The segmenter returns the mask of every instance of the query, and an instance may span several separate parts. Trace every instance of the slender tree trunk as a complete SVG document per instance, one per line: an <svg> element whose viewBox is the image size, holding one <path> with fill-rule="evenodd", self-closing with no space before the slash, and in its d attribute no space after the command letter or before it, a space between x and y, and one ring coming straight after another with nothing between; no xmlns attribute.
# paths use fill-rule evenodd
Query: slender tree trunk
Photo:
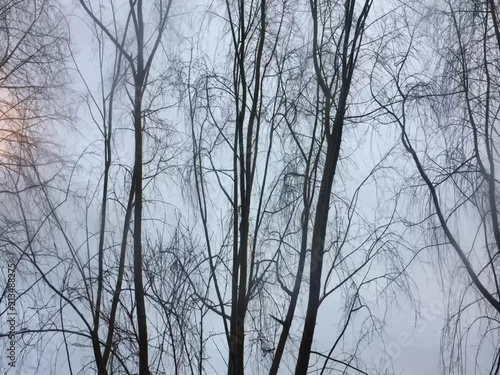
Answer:
<svg viewBox="0 0 500 375"><path fill-rule="evenodd" d="M332 137L328 144L325 167L323 171L322 179L316 208L316 212L313 230L310 269L310 283L308 303L304 328L295 371L295 375L303 375L307 374L312 344L318 312L320 297L325 237L328 221L329 209L331 192L340 150L342 131L342 123L334 125ZM326 116L327 121L330 116Z"/></svg>
<svg viewBox="0 0 500 375"><path fill-rule="evenodd" d="M308 302L304 328L294 375L306 375L308 370L310 356L320 301L322 271L325 245L325 238L328 220L331 191L339 157L348 98L353 75L364 30L364 25L371 6L371 0L366 0L359 17L354 24L355 0L345 0L344 7L343 43L337 47L341 57L341 74L339 78L340 90L337 99L333 98L333 94L320 63L322 56L318 56L319 50L318 37L320 17L317 0L310 1L314 29L313 40L313 58L316 77L325 99L323 122L327 137L327 151L325 165L323 170L313 229L310 270L310 284ZM331 119L332 102L337 102L335 117Z"/></svg>
<svg viewBox="0 0 500 375"><path fill-rule="evenodd" d="M303 273L305 266L306 253L308 236L307 236L309 217L309 206L306 206L303 212L301 232L302 230L301 247L298 266L289 306L287 312L283 325L283 326L270 370L269 375L277 375L288 337L293 319L295 315L295 311L300 293L300 288L303 278Z"/></svg>
<svg viewBox="0 0 500 375"><path fill-rule="evenodd" d="M142 195L143 165L142 158L143 154L142 145L142 92L143 72L139 71L135 79L134 128L135 126L135 151L134 180L135 194L134 219L134 281L138 328L139 342L139 375L149 375L147 323L143 281L142 273L143 269L142 258L142 208L143 202Z"/></svg>
<svg viewBox="0 0 500 375"><path fill-rule="evenodd" d="M106 366L103 360L101 350L99 339L98 332L96 328L94 328L91 333L92 346L96 363L96 364L98 375L106 375L108 374L106 368Z"/></svg>

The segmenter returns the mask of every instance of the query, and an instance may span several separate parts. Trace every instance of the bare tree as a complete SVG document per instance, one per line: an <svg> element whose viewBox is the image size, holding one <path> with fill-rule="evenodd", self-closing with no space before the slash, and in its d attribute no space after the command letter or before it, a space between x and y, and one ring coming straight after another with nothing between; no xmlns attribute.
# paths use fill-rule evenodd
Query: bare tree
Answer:
<svg viewBox="0 0 500 375"><path fill-rule="evenodd" d="M360 183L341 197L340 190L334 196L332 187L340 155L341 141L345 123L352 125L369 118L365 108L352 100L350 94L358 56L369 50L361 47L371 3L348 2L344 4L291 4L287 2L259 3L226 2L227 44L231 47L216 54L221 59L194 58L192 48L186 76L189 120L192 134L194 191L207 252L206 259L210 272L204 281L208 292L196 292L207 309L221 318L228 350L228 373L241 374L249 369L276 374L281 366L297 365L296 373L307 373L311 354L322 362L319 372L342 368L358 372L357 353L334 355L355 315L365 309L374 329L359 335L367 340L380 325L364 301L365 288L380 279L391 281L402 273L377 270L377 259L387 256L394 265L400 261L393 243L393 232L389 229L394 220L392 215L372 227L357 211L357 195L379 170L380 164L375 166ZM313 338L319 306L338 291L344 291L345 316L339 318L339 333L327 350L313 350ZM296 313L302 302L301 284L305 281L309 288L309 298L304 329L291 326L302 318ZM311 43L298 27L305 20L290 15L307 9L312 13L313 39ZM335 205L335 219L329 216L330 205ZM256 351L262 356L262 361L253 360ZM335 224L333 233L327 233L328 225ZM309 261L309 276L303 273ZM355 110L347 113L350 101ZM220 14L215 7L210 14ZM294 348L300 340L302 349Z"/></svg>
<svg viewBox="0 0 500 375"><path fill-rule="evenodd" d="M498 281L498 256L500 248L500 235L498 217L498 115L498 81L500 42L498 31L498 11L492 1L443 1L431 7L419 6L419 13L404 9L398 12L396 24L402 30L393 40L387 39L381 46L374 82L373 96L388 119L398 126L401 132L401 144L415 167L417 176L424 185L417 188L429 198L430 214L424 213L422 222L432 230L434 243L443 267L451 249L456 254L460 272L465 278L462 290L457 294L457 280L444 281L449 296L450 308L443 338L444 352L443 371L447 373L468 372L472 369L465 366L472 350L468 342L478 339L478 346L483 352L496 351L490 363L489 374L498 374L500 370L498 339L498 314L500 310L500 291ZM474 354L477 368L489 360L490 356L480 357L479 350ZM447 43L437 40L436 35L446 35Z"/></svg>
<svg viewBox="0 0 500 375"><path fill-rule="evenodd" d="M245 366L246 320L250 305L259 291L272 262L272 254L268 260L264 251L257 249L261 239L260 230L270 196L268 170L276 125L276 99L266 97L265 83L282 31L287 4L270 4L263 2L253 3L225 1L225 11L227 15L232 73L230 77L208 71L204 72L193 87L188 86L190 120L192 124L193 160L196 197L208 253L211 277L216 295L216 304L208 302L207 306L216 311L222 318L228 349L228 374L243 374ZM212 221L209 214L208 179L213 177L230 208L231 225L221 233L224 238L220 245L211 239ZM221 266L228 269L230 277L230 296L228 301L224 296L224 277L219 277L217 269ZM225 104L231 108L228 115L219 112L218 92L228 92ZM231 164L217 158L213 150L227 154ZM268 112L272 119L269 125L264 118ZM223 147L221 152L215 149L219 144ZM232 248L231 253L226 254L226 248Z"/></svg>
<svg viewBox="0 0 500 375"><path fill-rule="evenodd" d="M53 335L62 335L69 369L73 373L71 350L72 345L92 348L93 362L84 366L95 367L100 375L118 369L129 372L128 367L135 368L134 353L138 347L140 374L149 373L147 323L145 309L145 292L142 280L142 202L143 180L150 181L159 172L150 167L145 170L153 176L144 174L142 164L153 165L152 160L144 161L142 147L142 133L154 134L155 115L158 110L150 106L159 93L152 90L148 92L151 66L167 24L170 2L144 6L140 2L131 6L122 19L112 18L114 24L108 28L104 26L107 13L100 11L94 14L92 5L82 2L83 9L91 16L90 30L98 48L98 65L100 69L100 87L97 93L77 65L77 72L84 79L88 111L102 137L102 151L91 144L79 158L73 170L59 183L57 191L41 182L44 174L34 169L34 179L41 187L36 194L28 196L21 190L16 193L16 204L21 213L19 232L24 242L15 239L11 230L4 243L24 256L35 281L43 281L44 287L30 288L34 293L49 292L47 299L39 299L35 308L42 313L39 321L23 320L17 333L22 340L31 341L30 337L42 337L41 346ZM134 166L132 173L121 159L125 153L114 147L116 128L123 126L121 105L124 95L131 99L135 139ZM135 255L133 277L129 278L126 256L133 210L134 214ZM82 195L78 189L79 179L73 176L81 166L90 171L87 185ZM29 48L39 48L43 52L43 44L25 46L22 37L16 48L8 53L15 57L20 53L30 53ZM158 28L152 28L154 39L150 40L148 35L150 26L144 18L159 9ZM95 183L92 156L102 153L102 173ZM20 16L24 5L12 1L4 14ZM81 214L76 221L83 226L68 225L64 217L68 210ZM33 61L43 67L51 61L42 54L33 54ZM136 293L131 305L124 300L123 289ZM38 15L42 20L54 11L48 4ZM17 29L9 24L10 40L17 42ZM44 42L42 31L33 27L27 29ZM50 94L49 88L35 87L35 93ZM99 210L97 231L93 224L95 217L94 208ZM126 180L125 189L119 187L119 180L122 176ZM157 168L163 168L164 159L160 154ZM58 308L49 307L55 298L60 302ZM27 107L34 112L33 94ZM31 221L35 212L41 215L38 222ZM134 35L136 44L130 45L129 34ZM58 47L55 41L46 39L52 48ZM21 68L12 59L11 64L24 74ZM61 51L55 51L55 56L62 60ZM34 43L30 35L24 40ZM110 1L111 11L115 10L114 3ZM91 163L80 166L79 161ZM110 55L113 63L106 62ZM146 116L149 121L149 128L145 122ZM10 61L5 59L5 69ZM24 63L29 68L31 60ZM36 75L31 82L36 85ZM7 120L12 120L12 110ZM110 69L111 79L106 78ZM10 77L17 77L14 70ZM127 91L132 86L132 95ZM27 92L27 86L20 89ZM51 68L57 69L55 62Z"/></svg>
<svg viewBox="0 0 500 375"><path fill-rule="evenodd" d="M171 1L79 1L77 13L87 24L95 52L91 57L99 73L94 82L74 52L74 65L83 82L81 130L90 140L56 191L43 187L35 196L17 198L16 204L22 212L21 228L24 244L10 239L9 245L25 255L37 287L47 295L34 306L40 320L26 320L17 332L27 343L38 336L40 345L60 336L64 361L53 361L71 373L203 374L221 370L236 375L245 373L316 372L367 373L372 365L363 361L363 354L384 324L370 295L394 289L405 283L405 242L394 231L399 193L381 189L393 147L381 141L381 152L367 150L376 137L373 102L366 85L375 42L366 33L380 19L372 18L372 1L231 1L216 2L187 20L186 35L172 53L164 37L175 17L170 14ZM30 219L30 210L39 210L40 222L35 225ZM186 109L187 135L178 110ZM180 189L174 187L181 175L185 178ZM177 173L169 174L174 165Z"/></svg>
<svg viewBox="0 0 500 375"><path fill-rule="evenodd" d="M313 61L316 75L324 100L323 119L326 136L327 148L323 173L316 208L312 238L309 297L307 308L306 318L295 371L295 375L305 375L307 372L320 300L321 282L325 241L332 187L339 157L345 116L351 84L365 27L365 23L372 2L366 1L357 20L355 17L356 1L346 1L344 5L345 11L341 24L342 30L337 41L333 42L336 35L328 35L322 27L322 18L327 19L333 16L335 8L331 8L326 4L322 4L317 1L311 1L311 11L313 22ZM327 62L323 60L323 43L318 42L325 39L330 41L335 49L334 55L336 59ZM325 74L325 63L332 71L333 79L329 79Z"/></svg>
<svg viewBox="0 0 500 375"><path fill-rule="evenodd" d="M130 27L136 46L129 50L122 40L116 33L101 22L89 4L82 0L81 4L92 20L97 24L120 51L123 57L128 63L132 75L134 91L133 96L133 114L135 141L134 168L132 184L134 191L134 220L133 224L134 238L134 274L135 302L137 310L137 317L139 340L139 374L144 375L149 375L147 322L143 280L142 235L142 211L143 205L142 201L143 181L143 133L144 129L143 118L143 98L148 82L151 66L156 53L160 45L167 23L171 1L161 2L156 4L159 17L153 31L152 36L145 35L146 29L146 22L144 18L144 8L142 0L138 0L136 4L131 2L123 35L127 35ZM100 261L98 282L101 286L103 280L102 263Z"/></svg>
<svg viewBox="0 0 500 375"><path fill-rule="evenodd" d="M64 62L67 55L65 51L66 39L64 19L60 17L60 12L51 1L13 1L4 1L0 6L0 40L2 46L0 52L0 152L2 160L0 194L4 195L6 202L10 194L25 193L29 190L38 187L30 171L34 168L42 168L57 159L56 153L51 152L50 137L50 126L63 119L61 108L63 104L59 101L65 76ZM5 207L6 212L13 208Z"/></svg>
<svg viewBox="0 0 500 375"><path fill-rule="evenodd" d="M65 60L67 56L66 45L66 25L57 4L51 1L2 1L0 5L0 198L1 213L0 218L0 258L15 265L17 274L16 295L16 304L19 310L26 306L22 300L38 287L36 278L23 283L24 278L28 279L32 274L25 265L27 258L27 242L24 230L27 220L35 236L44 216L40 211L34 208L28 212L23 211L17 203L22 200L31 202L39 197L44 189L57 189L64 176L65 164L54 149L57 142L55 136L62 126L65 117L62 109L66 103L62 99L63 87L66 77ZM29 348L18 347L17 363L22 363L23 356L28 354ZM23 314L18 314L16 330L30 318ZM6 284L2 283L0 291L0 304L6 300ZM3 371L8 369L7 361L2 361L0 366ZM4 316L7 310L2 307L0 315Z"/></svg>

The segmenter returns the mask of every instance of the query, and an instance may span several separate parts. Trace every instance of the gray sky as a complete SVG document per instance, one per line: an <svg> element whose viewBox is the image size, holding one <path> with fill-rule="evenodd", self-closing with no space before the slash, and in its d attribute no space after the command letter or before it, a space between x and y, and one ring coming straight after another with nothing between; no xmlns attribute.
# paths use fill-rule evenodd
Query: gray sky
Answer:
<svg viewBox="0 0 500 375"><path fill-rule="evenodd" d="M359 354L365 364L376 365L390 359L395 375L441 375L441 341L450 297L468 283L462 271L456 271L457 259L453 253L449 262L439 265L431 248L421 253L408 270L415 302L407 296L395 299L383 284L366 290L363 296L375 316L383 321L381 336L377 335L360 345ZM229 41L227 29L220 21L224 14L206 15L203 10L210 5L211 10L224 11L224 6L199 0L188 5L174 2L172 24L164 39L163 51L170 57L177 53L183 63L189 55L189 45L193 46L194 61L198 58L219 73L228 68L221 65L227 60L226 49ZM195 217L198 211L196 205L188 199L190 192L182 180L181 166L189 164L189 153L175 154L168 154L179 166L175 171L158 179L158 183L148 190L149 198L164 201L150 204L146 210L151 221L146 224L146 230L152 233L151 238L169 237L178 218L193 226L193 232L201 239L203 234ZM351 151L357 148L355 157L339 167L339 182L334 184L336 193L349 197L370 171L398 141L398 132L386 126L371 132L359 125L350 129L350 138L346 138L344 150ZM73 176L72 185L88 192L87 186L97 190L102 162L99 156L101 136L87 108L82 104L75 114L74 128L60 132L56 142L64 145L61 151L74 157L86 152ZM76 1L63 1L65 10L68 14L75 60L91 92L99 98L101 88L97 47L88 26L82 20L83 14ZM116 125L114 157L117 162L115 186L119 199L124 199L127 187L125 167L131 167L133 144L130 115L126 94L122 89L116 110ZM327 351L336 337L343 322L344 292L340 290L324 302L321 308L313 346L316 350ZM388 197L396 185L406 183L400 175L388 175L382 170L380 178L393 183L387 190L373 181L360 191L358 207L367 221L378 222L391 207L388 201L380 203L379 199ZM227 356L220 317L208 312L205 324L206 333L217 334L205 344L211 368L206 372L224 374ZM1 361L0 369L8 374L44 374L53 363L60 375L68 373L63 350L57 342L48 340L47 354L41 360L47 368L29 371L27 365L8 370ZM227 215L227 203L217 187L216 180L211 177L211 224L214 245L222 247L224 227L218 219ZM190 135L183 108L173 107L161 111L167 120L169 129L175 129L175 140L187 141ZM86 220L82 215L83 200L64 203L60 211L68 223L81 224ZM367 316L362 314L354 319L343 342L346 351L355 346L360 327L369 330L366 321ZM118 204L111 211L109 242L118 241L121 214ZM474 217L457 225L463 243L473 244L473 234L469 228L474 227ZM467 346L473 354L467 363L467 374L474 371L473 357L478 344L476 333L480 326L473 326ZM171 72L164 64L176 64L165 57L160 57L155 63L151 80ZM76 103L86 89L76 72L72 71L73 80L71 86ZM387 158L383 166L401 168L408 174L415 173L402 158ZM91 354L90 350L75 346L70 353L76 367ZM74 244L83 244L87 234L83 229L67 226ZM104 54L104 73L112 67L113 52L108 41ZM98 210L90 210L87 219L92 230L98 230ZM307 284L302 284L303 295L296 314L302 318L305 312ZM218 160L222 166L230 165L228 148L221 147ZM285 357L280 373L287 374L295 367L291 357ZM423 239L413 232L406 240L414 244L416 249L424 245ZM386 271L383 261L375 264L366 275L374 275ZM74 312L67 312L64 317L68 325L81 323ZM292 327L292 334L300 335L303 321L296 317ZM359 79L360 102L368 94L362 84L368 80L367 76ZM249 361L254 371L266 367L268 358L261 361ZM491 358L491 347L485 346L480 362ZM413 254L401 247L401 258L407 262ZM161 314L150 306L151 321L161 318ZM398 214L404 217L407 206L398 207ZM94 209L100 207L97 198L88 206ZM0 316L1 328L6 326L5 316ZM453 283L442 288L440 283L444 280ZM64 274L55 274L54 280L62 280ZM308 37L311 33L302 29L301 36ZM176 102L171 89L171 98L167 105ZM213 287L207 295L215 300ZM278 163L280 154L274 155L272 161ZM202 34L197 41L193 41L201 28ZM299 24L305 15L296 15ZM92 113L97 114L96 107L91 103ZM226 294L230 293L229 285L224 285ZM53 242L58 244L63 239L58 237ZM353 246L363 239L353 239ZM478 311L471 311L471 320ZM5 279L5 267L0 271ZM481 367L476 373L485 373ZM230 276L226 275L221 280L228 280ZM76 277L76 273L70 273L70 277Z"/></svg>

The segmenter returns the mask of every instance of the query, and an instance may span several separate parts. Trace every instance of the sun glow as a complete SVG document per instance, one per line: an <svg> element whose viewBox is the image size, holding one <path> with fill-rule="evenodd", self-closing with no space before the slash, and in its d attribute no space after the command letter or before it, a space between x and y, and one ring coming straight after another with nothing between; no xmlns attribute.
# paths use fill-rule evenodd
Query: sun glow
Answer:
<svg viewBox="0 0 500 375"><path fill-rule="evenodd" d="M19 145L26 143L26 131L29 127L27 124L28 113L23 107L24 102L20 100L7 90L0 88L0 155L4 161L13 158Z"/></svg>

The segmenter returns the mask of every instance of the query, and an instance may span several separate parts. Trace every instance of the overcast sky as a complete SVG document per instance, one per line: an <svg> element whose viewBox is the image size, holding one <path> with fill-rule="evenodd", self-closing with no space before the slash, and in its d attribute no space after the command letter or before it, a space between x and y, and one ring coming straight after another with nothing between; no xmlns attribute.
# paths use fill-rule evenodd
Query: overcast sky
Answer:
<svg viewBox="0 0 500 375"><path fill-rule="evenodd" d="M360 356L365 364L386 366L389 360L395 374L414 375L437 375L442 373L442 334L448 313L460 291L469 283L462 269L457 270L458 260L453 253L441 264L437 262L436 249L432 247L419 254L406 271L411 276L409 284L412 295L393 296L393 284L377 286L366 290L363 298L374 314L384 322L382 331L360 347ZM98 97L101 86L97 45L89 28L90 22L76 1L64 0L63 12L67 14L71 33L71 47L79 74L73 67L68 74L71 82L67 94L70 99L73 119L59 133L55 142L61 145L60 151L71 161L82 155L72 176L71 185L82 190L97 187L102 163L101 135L90 114L98 109L92 104L87 108L84 99L87 88ZM347 160L339 168L339 182L335 184L334 193L351 198L356 188L383 158L385 167L401 168L404 172L390 176L383 170L380 178L384 184L374 180L360 190L358 208L363 211L367 221L385 218L386 210L390 212L390 203L380 204L377 200L388 196L400 184L411 184L400 176L416 172L402 159L397 157L384 159L384 155L399 141L398 132L391 128L382 126L375 131L364 129L361 123L349 129L351 138L346 138L344 148L345 154L355 150L357 156ZM186 61L191 47L195 58L203 59L216 72L231 71L222 65L228 55L228 31L224 24L224 5L198 0L186 4L173 1L171 25L165 35L162 47L164 55L156 59L151 80L172 71L163 68L168 64L174 65ZM152 185L150 199L163 199L161 208L155 203L147 207L147 216L166 220L168 230L153 220L144 225L152 233L165 231L165 238L172 234L171 229L181 216L184 223L193 225L193 231L201 238L196 204L189 198L192 193L182 180L185 175L180 169L190 163L189 153L179 156L172 151L173 141L166 156L176 160L179 166L171 174ZM342 324L344 294L341 290L322 304L314 340L314 349L325 351L330 347ZM116 110L115 160L130 167L133 153L133 136L130 125L130 111L124 90ZM69 201L60 209L75 244L82 244L87 233L81 229L73 229L70 223L81 224L87 220L93 229L97 228L99 211L90 211L87 217L82 216L82 202L75 198L74 202ZM214 178L211 193L211 221L214 243L221 246L223 229L218 218L227 216L225 198L216 188ZM207 354L212 370L207 369L207 373L225 373L227 356L224 347L224 337L216 336L207 343ZM161 112L167 120L169 129L175 129L175 140L187 140L190 135L186 119L185 109L172 106ZM479 359L486 367L477 369L474 364L474 357L478 344L477 333L482 326L473 325L466 346L474 353L467 362L467 373L484 373L491 357L491 348L486 345ZM34 373L43 375L54 362L59 375L66 374L65 354L60 347L52 342L54 353L36 361L46 361L47 367ZM361 326L366 328L366 316L362 315L353 321L344 340L344 346L349 349L356 345ZM456 228L463 243L474 245L474 217L463 219ZM206 331L219 334L223 331L220 317L213 313L207 313ZM75 345L70 355L77 364L92 355L88 347L79 351ZM108 42L104 55L104 72L111 70L114 53ZM128 184L124 171L116 173L116 183L124 197ZM416 231L405 239L418 250L426 244ZM8 374L28 374L27 366L9 369L3 364L3 352L0 369ZM230 165L231 159L227 147L218 153L220 166ZM304 27L302 36L307 37L311 33L304 30L310 26L304 15L298 14L296 22ZM362 89L369 77L359 77L359 103L369 94ZM116 207L108 221L119 228L121 215ZM298 336L302 328L301 319L295 319L291 331ZM404 215L412 199L408 197L398 209L399 215ZM303 296L297 312L299 316L304 317L307 298ZM401 258L407 262L414 254L401 246ZM386 265L382 262L372 266L371 273L384 272ZM282 374L295 367L287 357L282 365ZM69 323L79 321L74 312L64 314ZM375 15L386 11L376 0ZM150 308L151 321L162 315ZM265 360L252 364L255 369L266 365ZM370 64L368 59L360 65L369 72ZM6 316L0 316L2 328L6 326ZM177 101L172 95L166 107ZM272 160L277 166L279 157L273 154ZM54 246L59 245L62 238L54 238ZM205 13L207 8L222 14ZM110 236L119 238L119 229ZM178 61L168 60L177 53ZM109 9L103 9L105 17L109 16ZM64 276L58 273L54 278L61 280ZM470 311L471 320L478 311ZM214 291L210 290L209 296L215 298ZM225 285L226 293L230 293L229 285ZM28 280L23 279L20 283L28 285ZM94 201L90 207L100 207ZM5 266L1 271L5 279ZM28 363L34 358L24 358ZM355 112L360 106L353 105ZM67 63L72 66L72 58ZM263 178L257 173L257 179Z"/></svg>

